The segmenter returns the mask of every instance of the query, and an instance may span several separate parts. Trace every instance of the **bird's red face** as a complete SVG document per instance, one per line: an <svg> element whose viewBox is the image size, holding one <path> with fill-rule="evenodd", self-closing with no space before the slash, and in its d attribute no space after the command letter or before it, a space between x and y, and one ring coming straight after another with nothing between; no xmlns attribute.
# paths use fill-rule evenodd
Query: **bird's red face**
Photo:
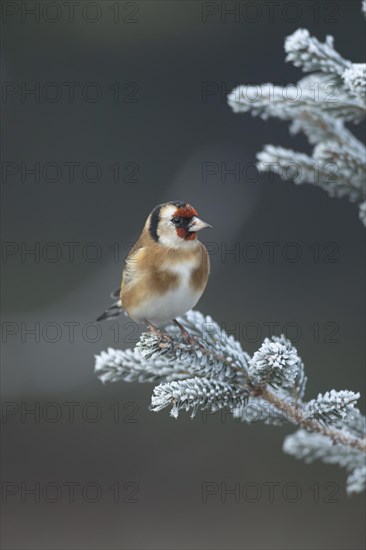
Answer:
<svg viewBox="0 0 366 550"><path fill-rule="evenodd" d="M196 232L189 229L191 224L194 217L198 218L197 211L193 207L189 205L185 205L184 207L179 208L175 211L173 216L172 221L176 227L176 233L181 239L188 240L192 240L196 239Z"/></svg>

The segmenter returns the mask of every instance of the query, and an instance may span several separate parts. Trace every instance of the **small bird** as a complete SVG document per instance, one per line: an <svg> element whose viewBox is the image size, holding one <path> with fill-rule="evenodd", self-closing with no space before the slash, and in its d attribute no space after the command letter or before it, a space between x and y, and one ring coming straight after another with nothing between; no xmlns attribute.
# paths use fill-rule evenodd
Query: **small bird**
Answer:
<svg viewBox="0 0 366 550"><path fill-rule="evenodd" d="M197 212L191 205L180 201L173 201L157 205L148 217L140 237L129 253L123 270L121 287L110 296L119 299L99 317L97 321L114 318L124 311L136 322L145 322L151 330L162 339L170 337L158 328L171 320L180 328L183 338L191 344L194 340L179 322L175 318L182 315L197 304L206 287L210 271L210 263L207 249L197 238L197 232L212 225L199 219Z"/></svg>

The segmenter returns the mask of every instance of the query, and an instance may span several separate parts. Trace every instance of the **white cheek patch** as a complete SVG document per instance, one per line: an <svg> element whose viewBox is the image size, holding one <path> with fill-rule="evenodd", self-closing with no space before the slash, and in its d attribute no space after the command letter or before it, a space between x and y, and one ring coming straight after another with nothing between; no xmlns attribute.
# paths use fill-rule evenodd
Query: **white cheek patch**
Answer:
<svg viewBox="0 0 366 550"><path fill-rule="evenodd" d="M171 219L173 218L176 211L176 207L172 205L171 207L170 205L165 207L163 211L161 211L159 225L158 230L159 242L163 245L169 248L179 248L184 240L177 235L175 226L172 224Z"/></svg>
<svg viewBox="0 0 366 550"><path fill-rule="evenodd" d="M159 238L159 242L163 245L169 248L179 248L184 240L177 235L176 230L172 223L170 221L164 222L166 221L161 221L158 233Z"/></svg>

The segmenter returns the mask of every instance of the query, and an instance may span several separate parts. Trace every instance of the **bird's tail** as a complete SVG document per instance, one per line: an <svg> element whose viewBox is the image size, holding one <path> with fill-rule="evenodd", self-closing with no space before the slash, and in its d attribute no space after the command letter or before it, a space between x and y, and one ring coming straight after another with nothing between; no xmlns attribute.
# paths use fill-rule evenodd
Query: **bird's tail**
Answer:
<svg viewBox="0 0 366 550"><path fill-rule="evenodd" d="M124 309L123 309L121 301L119 297L120 293L120 289L116 289L111 295L111 298L115 298L114 299L118 297L119 299L115 302L108 308L107 308L103 314L99 316L96 320L98 322L106 320L110 320L115 318L124 313Z"/></svg>

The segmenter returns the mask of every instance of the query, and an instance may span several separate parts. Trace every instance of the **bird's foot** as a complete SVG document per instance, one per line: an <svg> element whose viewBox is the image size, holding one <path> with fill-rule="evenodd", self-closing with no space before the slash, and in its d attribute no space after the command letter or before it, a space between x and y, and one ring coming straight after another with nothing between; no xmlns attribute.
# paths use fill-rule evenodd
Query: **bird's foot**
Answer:
<svg viewBox="0 0 366 550"><path fill-rule="evenodd" d="M151 333L157 336L159 343L163 347L164 342L171 344L173 342L173 338L167 333L161 330L147 320L143 320L147 325Z"/></svg>
<svg viewBox="0 0 366 550"><path fill-rule="evenodd" d="M189 334L189 332L175 319L173 319L174 324L178 327L181 333L181 336L184 341L188 344L192 346L199 346L200 348L204 347L202 345L197 338Z"/></svg>

